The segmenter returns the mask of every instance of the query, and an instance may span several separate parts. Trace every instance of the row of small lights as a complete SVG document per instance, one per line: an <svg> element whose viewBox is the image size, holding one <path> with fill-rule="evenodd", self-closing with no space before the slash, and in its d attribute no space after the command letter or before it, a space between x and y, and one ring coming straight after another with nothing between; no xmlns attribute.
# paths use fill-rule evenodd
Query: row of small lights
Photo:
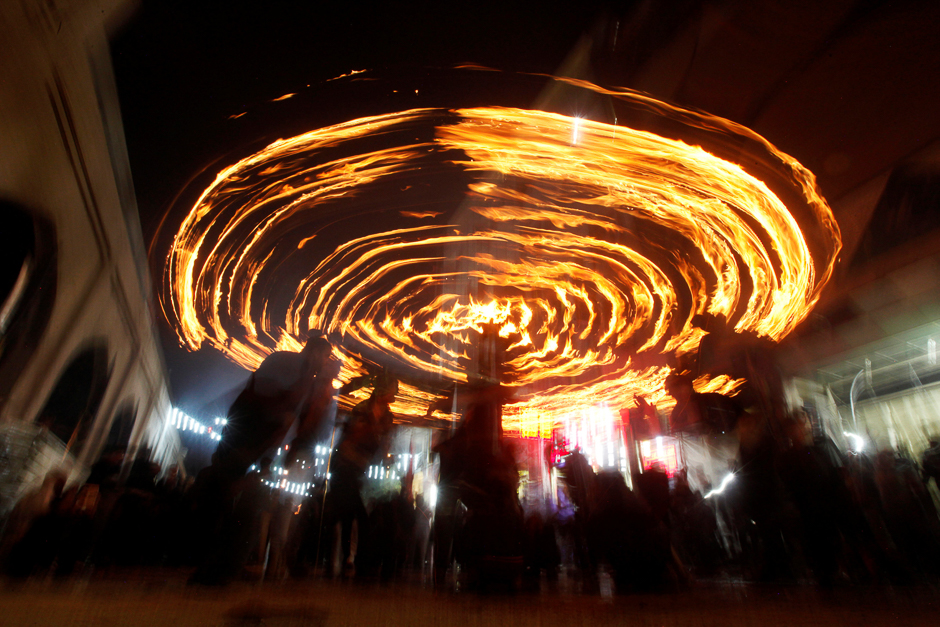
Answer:
<svg viewBox="0 0 940 627"><path fill-rule="evenodd" d="M418 456L408 453L398 455L398 460L395 464L395 470L381 465L370 466L368 470L368 477L372 479L398 479L401 475L398 473L406 471L406 467L410 466L413 462L412 460L417 460Z"/></svg>
<svg viewBox="0 0 940 627"><path fill-rule="evenodd" d="M218 430L207 426L196 420L184 412L175 407L170 410L169 424L181 431L187 431L202 435L207 435L213 440L221 440L221 435ZM222 425L227 424L227 420L223 418L215 418L215 425Z"/></svg>
<svg viewBox="0 0 940 627"><path fill-rule="evenodd" d="M202 435L207 435L212 439L217 441L221 439L220 429L228 423L226 418L215 417L214 422L216 428L208 427L177 408L171 408L169 424L182 431L188 431ZM308 490L312 483L298 483L290 482L285 479L273 481L262 479L261 481L271 488L283 490L296 495L310 496ZM369 467L368 477L376 479L396 479L400 476L393 470L378 465ZM417 457L409 454L400 454L398 457L407 461L399 461L396 465L400 471L404 465L412 457ZM329 447L316 445L315 450L317 455L325 455L329 453ZM285 475L289 473L286 469L276 467L272 469L279 475ZM287 448L286 446L277 450L277 455L280 456ZM327 473L327 480L331 479L331 473ZM321 460L317 459L317 467ZM251 470L256 468L253 464Z"/></svg>
<svg viewBox="0 0 940 627"><path fill-rule="evenodd" d="M278 481L270 481L263 479L261 481L266 485L274 489L284 490L292 494L306 496L310 496L308 491L312 484L310 483L298 483L290 482L285 479Z"/></svg>
<svg viewBox="0 0 940 627"><path fill-rule="evenodd" d="M261 478L262 482L270 488L284 490L297 495L309 496L309 488L312 483L298 483L290 482L283 478L271 481ZM396 471L381 465L369 466L368 477L374 479L397 479L401 477ZM271 469L277 476L281 477L288 474L288 470L273 464ZM327 454L329 451L328 447L316 445L315 450L317 454ZM285 446L277 449L276 456L280 456L289 447ZM400 454L398 459L408 459L416 456L409 454ZM408 461L399 461L396 465L398 469L402 470L404 465ZM321 460L317 458L316 463L312 468L320 465ZM257 469L257 465L250 466L251 472ZM326 480L331 479L331 473L326 473ZM305 460L300 468L305 469Z"/></svg>
<svg viewBox="0 0 940 627"><path fill-rule="evenodd" d="M273 489L283 490L295 495L310 496L308 491L313 483L300 483L290 482L285 478L272 481L262 478L261 482ZM281 476L288 475L288 470L273 464L271 469L276 475ZM280 456L289 449L286 445L277 449L276 456ZM317 445L316 450L317 454L323 453L327 453L328 449ZM258 467L253 464L250 468L251 471L255 471ZM301 469L305 469L306 461L303 459ZM327 481L331 478L331 473L326 474ZM316 465L321 461L318 457ZM222 422L223 425L227 423Z"/></svg>
<svg viewBox="0 0 940 627"><path fill-rule="evenodd" d="M369 466L368 477L371 479L396 479L399 477L394 470L391 470L382 466Z"/></svg>

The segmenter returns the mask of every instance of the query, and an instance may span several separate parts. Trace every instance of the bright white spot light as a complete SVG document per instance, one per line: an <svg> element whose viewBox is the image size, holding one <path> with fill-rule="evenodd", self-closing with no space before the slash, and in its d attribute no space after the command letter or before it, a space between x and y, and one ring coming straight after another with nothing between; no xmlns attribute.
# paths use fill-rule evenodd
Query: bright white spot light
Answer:
<svg viewBox="0 0 940 627"><path fill-rule="evenodd" d="M707 499L716 494L721 494L729 484L733 481L735 477L735 473L730 473L724 477L719 487L714 489L703 497Z"/></svg>
<svg viewBox="0 0 940 627"><path fill-rule="evenodd" d="M861 452L864 448L865 444L864 439L860 436L854 433L844 432L845 436L850 439L852 444L854 452Z"/></svg>

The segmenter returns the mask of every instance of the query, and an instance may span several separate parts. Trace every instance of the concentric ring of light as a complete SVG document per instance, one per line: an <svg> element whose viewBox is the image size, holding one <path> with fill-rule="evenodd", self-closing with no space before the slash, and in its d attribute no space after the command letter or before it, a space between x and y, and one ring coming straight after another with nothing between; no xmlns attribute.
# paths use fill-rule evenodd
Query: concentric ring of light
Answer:
<svg viewBox="0 0 940 627"><path fill-rule="evenodd" d="M629 354L694 351L704 334L691 323L696 313L722 314L735 322L735 328L779 340L807 315L831 273L839 245L838 229L809 172L762 140L813 217L803 228L821 232L822 250L812 253L794 216L768 186L737 165L694 146L643 131L541 111L500 108L458 110L418 109L350 121L280 141L223 170L197 200L177 233L167 260L168 297L181 340L194 350L206 342L249 369L273 349L296 349L309 328L327 332L344 361L343 379L362 373L362 360L391 361L402 372L462 381L473 366L474 333L483 321L497 322L510 344L508 361L520 399L507 413L517 420L555 420L573 408L602 403L619 405L637 393L660 398L666 367L633 368ZM397 411L420 416L435 395L407 385ZM729 391L736 382L721 377L697 382L702 389ZM675 110L704 124L733 126L716 118ZM398 228L377 228L391 211L399 218ZM450 181L441 194L414 189Z"/></svg>

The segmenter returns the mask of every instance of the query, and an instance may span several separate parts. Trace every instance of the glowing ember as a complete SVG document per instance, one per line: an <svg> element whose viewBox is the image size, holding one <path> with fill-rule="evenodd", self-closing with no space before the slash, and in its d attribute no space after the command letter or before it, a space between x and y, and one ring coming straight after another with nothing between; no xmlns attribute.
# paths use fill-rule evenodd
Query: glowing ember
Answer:
<svg viewBox="0 0 940 627"><path fill-rule="evenodd" d="M364 360L389 365L410 380L393 410L421 417L436 396L421 389L465 380L480 367L480 332L493 324L503 340L517 401L506 408L506 429L536 434L589 406L622 407L637 393L659 401L668 367L646 357L695 350L705 333L691 323L694 315L706 312L727 317L735 326L778 341L808 314L830 274L840 245L838 229L809 172L750 132L718 119L669 108L639 95L599 90L677 119L690 128L705 128L756 143L786 184L790 206L750 172L699 147L643 131L541 111L500 108L454 110L420 109L355 120L277 142L222 171L192 207L179 229L168 256L166 303L183 342L194 350L207 343L249 369L274 349L298 350L309 328L326 332L344 362L343 381L363 372ZM696 381L697 389L730 392L740 383L721 377Z"/></svg>

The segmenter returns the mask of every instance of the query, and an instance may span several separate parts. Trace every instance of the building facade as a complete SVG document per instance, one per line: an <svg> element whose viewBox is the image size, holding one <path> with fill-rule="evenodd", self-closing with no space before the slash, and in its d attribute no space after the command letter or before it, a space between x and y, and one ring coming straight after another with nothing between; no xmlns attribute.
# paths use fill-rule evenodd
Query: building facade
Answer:
<svg viewBox="0 0 940 627"><path fill-rule="evenodd" d="M93 464L107 446L127 446L130 456L143 449L162 466L175 462L180 447L176 431L165 426L170 407L164 362L153 325L150 283L108 47L107 29L122 19L126 2L89 0L34 2L16 0L0 4L0 203L4 226L0 318L0 427L4 433L1 465L9 483L5 501L50 466L65 465L77 476Z"/></svg>

